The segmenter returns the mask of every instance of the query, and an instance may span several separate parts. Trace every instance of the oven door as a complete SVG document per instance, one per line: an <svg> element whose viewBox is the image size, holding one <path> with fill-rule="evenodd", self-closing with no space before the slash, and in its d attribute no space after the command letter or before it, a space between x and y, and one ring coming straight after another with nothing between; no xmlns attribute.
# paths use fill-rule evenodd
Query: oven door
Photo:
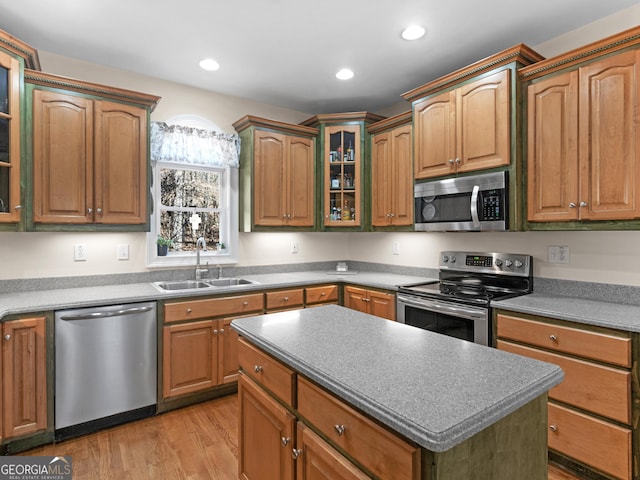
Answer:
<svg viewBox="0 0 640 480"><path fill-rule="evenodd" d="M451 302L444 300L429 299L405 294L397 294L397 318L398 322L480 344L490 346L490 321L489 308L468 305Z"/></svg>

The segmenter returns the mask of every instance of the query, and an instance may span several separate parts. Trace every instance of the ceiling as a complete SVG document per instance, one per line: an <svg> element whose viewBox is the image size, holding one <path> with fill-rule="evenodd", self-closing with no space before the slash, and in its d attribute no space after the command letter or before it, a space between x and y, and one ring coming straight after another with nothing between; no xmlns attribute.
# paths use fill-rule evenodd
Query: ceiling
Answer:
<svg viewBox="0 0 640 480"><path fill-rule="evenodd" d="M635 4L638 0L486 0L482 2L475 0L217 0L21 0L1 3L0 8L0 28L39 50L147 75L225 94L242 97L311 114L367 110L375 112L402 101L401 94L445 74L519 43L533 46ZM409 43L400 37L401 29L412 23L421 24L428 31L423 38ZM218 71L208 72L199 69L198 61L210 56L222 65ZM356 72L354 78L347 81L336 80L335 73L345 66Z"/></svg>

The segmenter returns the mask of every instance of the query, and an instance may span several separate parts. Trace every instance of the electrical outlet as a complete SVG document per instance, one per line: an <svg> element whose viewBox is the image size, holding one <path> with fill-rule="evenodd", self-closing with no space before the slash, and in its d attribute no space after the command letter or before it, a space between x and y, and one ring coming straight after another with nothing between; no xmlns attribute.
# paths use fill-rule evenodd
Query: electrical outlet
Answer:
<svg viewBox="0 0 640 480"><path fill-rule="evenodd" d="M129 258L129 245L127 244L121 244L117 246L117 259L120 260L128 260Z"/></svg>
<svg viewBox="0 0 640 480"><path fill-rule="evenodd" d="M86 245L82 244L78 244L74 245L74 261L85 261L87 260L86 253Z"/></svg>
<svg viewBox="0 0 640 480"><path fill-rule="evenodd" d="M569 263L569 246L548 246L548 263L565 264Z"/></svg>
<svg viewBox="0 0 640 480"><path fill-rule="evenodd" d="M399 255L400 253L400 251L399 242L395 241L393 243L392 251L393 255Z"/></svg>
<svg viewBox="0 0 640 480"><path fill-rule="evenodd" d="M298 252L298 242L294 241L292 242L291 243L291 253L293 254L297 254Z"/></svg>

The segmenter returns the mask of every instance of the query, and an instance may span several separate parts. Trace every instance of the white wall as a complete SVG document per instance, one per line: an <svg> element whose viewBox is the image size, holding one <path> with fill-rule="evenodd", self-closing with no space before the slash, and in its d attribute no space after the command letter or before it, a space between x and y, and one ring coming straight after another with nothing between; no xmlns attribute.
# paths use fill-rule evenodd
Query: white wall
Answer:
<svg viewBox="0 0 640 480"><path fill-rule="evenodd" d="M640 286L640 232L536 232L485 234L435 233L412 232L408 233L256 233L240 234L240 265L260 265L346 259L402 265L436 268L439 251L449 249L473 249L479 251L523 252L534 255L535 272L537 276ZM0 233L0 279L44 277L136 272L145 271L145 233ZM152 116L152 120L161 121L180 115L197 115L208 119L226 131L233 132L232 123L247 113L294 123L304 120L314 113L297 112L234 97L230 97L173 83L55 55L40 50L41 63L45 71L86 80L155 94L163 97ZM640 24L640 4L535 47L544 56L554 55ZM570 249L570 263L566 265L547 264L547 250L548 245L567 245ZM87 246L87 262L73 262L73 246L76 242ZM130 260L122 261L116 260L116 249L119 244L130 245ZM389 115L410 109L408 103L401 101L383 114ZM299 254L290 254L291 241L298 241ZM392 255L392 245L395 240L400 244L400 255Z"/></svg>

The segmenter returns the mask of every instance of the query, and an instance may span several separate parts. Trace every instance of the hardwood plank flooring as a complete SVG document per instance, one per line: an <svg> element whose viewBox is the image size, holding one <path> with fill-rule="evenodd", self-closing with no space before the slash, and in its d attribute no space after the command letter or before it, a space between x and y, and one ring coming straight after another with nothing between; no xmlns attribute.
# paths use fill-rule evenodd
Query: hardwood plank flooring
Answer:
<svg viewBox="0 0 640 480"><path fill-rule="evenodd" d="M19 455L71 455L74 480L145 480L237 480L237 458L238 454L237 429L238 402L236 394L165 413L146 419L57 443L36 448ZM580 480L561 469L550 464L548 480Z"/></svg>

